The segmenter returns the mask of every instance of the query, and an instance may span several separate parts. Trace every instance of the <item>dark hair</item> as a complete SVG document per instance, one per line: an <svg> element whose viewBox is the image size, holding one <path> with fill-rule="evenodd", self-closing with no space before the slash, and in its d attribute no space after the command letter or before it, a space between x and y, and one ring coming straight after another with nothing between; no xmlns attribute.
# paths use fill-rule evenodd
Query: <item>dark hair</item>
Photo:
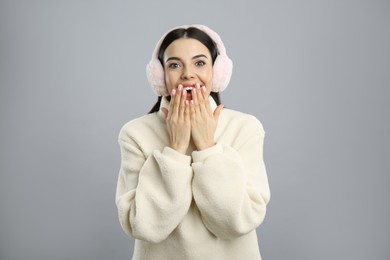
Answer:
<svg viewBox="0 0 390 260"><path fill-rule="evenodd" d="M218 50L215 43L208 34L197 28L193 27L186 28L188 29L181 28L173 30L166 35L161 44L158 54L158 58L163 67L164 66L163 59L164 53L168 46L174 41L181 38L190 38L195 39L199 41L209 49L212 60L213 65L218 55ZM157 102L149 112L149 113L153 113L158 111L160 107L162 96L159 96ZM218 92L211 92L210 94L218 105L220 104L220 97Z"/></svg>

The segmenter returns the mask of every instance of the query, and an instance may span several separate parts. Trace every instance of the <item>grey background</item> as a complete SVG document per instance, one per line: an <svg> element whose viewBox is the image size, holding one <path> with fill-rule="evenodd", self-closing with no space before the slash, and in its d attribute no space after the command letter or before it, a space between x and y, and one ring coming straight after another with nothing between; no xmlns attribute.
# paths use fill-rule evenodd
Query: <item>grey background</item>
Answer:
<svg viewBox="0 0 390 260"><path fill-rule="evenodd" d="M189 1L55 1L1 0L0 5L0 114L1 124L0 147L0 260L40 259L131 259L133 240L124 234L117 219L114 197L120 160L117 138L120 127L130 119L143 115L151 108L156 98L148 86L144 70L155 44L162 34L175 25L198 23L205 24L219 32L235 65L232 83L222 95L223 103L228 107L255 115L261 120L266 130L265 155L272 195L265 222L257 229L264 260L365 259L390 260L390 193L389 189L390 105L390 1Z"/></svg>

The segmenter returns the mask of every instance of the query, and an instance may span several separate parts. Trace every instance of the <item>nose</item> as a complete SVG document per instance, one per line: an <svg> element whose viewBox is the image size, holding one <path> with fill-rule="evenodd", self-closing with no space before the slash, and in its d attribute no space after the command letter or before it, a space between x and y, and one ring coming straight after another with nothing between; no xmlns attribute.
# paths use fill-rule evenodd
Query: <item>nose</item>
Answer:
<svg viewBox="0 0 390 260"><path fill-rule="evenodd" d="M190 68L186 67L184 67L182 71L182 76L181 74L182 79L190 79L194 77L194 73Z"/></svg>

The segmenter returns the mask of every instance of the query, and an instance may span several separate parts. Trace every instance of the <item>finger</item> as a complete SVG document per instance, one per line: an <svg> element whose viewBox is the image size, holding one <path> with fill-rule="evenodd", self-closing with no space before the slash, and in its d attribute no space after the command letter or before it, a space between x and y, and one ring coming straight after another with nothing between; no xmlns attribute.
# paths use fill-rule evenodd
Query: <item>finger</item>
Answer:
<svg viewBox="0 0 390 260"><path fill-rule="evenodd" d="M179 112L179 116L184 117L184 115L186 107L186 92L187 94L186 89L185 91L181 85L180 89L181 93L180 106Z"/></svg>
<svg viewBox="0 0 390 260"><path fill-rule="evenodd" d="M190 100L189 103L189 112L191 123L192 126L196 121L195 122L196 117L196 113L195 109L194 100Z"/></svg>
<svg viewBox="0 0 390 260"><path fill-rule="evenodd" d="M211 116L211 111L207 109L207 103L209 103L208 100L205 99L206 88L203 86L198 85L197 88L197 95L199 106L199 111L202 113L207 113L207 115Z"/></svg>
<svg viewBox="0 0 390 260"><path fill-rule="evenodd" d="M171 93L171 95L170 106L169 111L171 111L171 113L168 114L169 119L170 118L172 117L172 111L174 111L175 105L175 99L176 89L173 89Z"/></svg>
<svg viewBox="0 0 390 260"><path fill-rule="evenodd" d="M198 101L197 94L197 90L198 82L191 90L192 98L194 105L196 102L196 105Z"/></svg>
<svg viewBox="0 0 390 260"><path fill-rule="evenodd" d="M173 115L171 116L177 117L179 114L180 103L181 97L181 93L182 85L179 85L177 90L175 91L174 100L174 110L172 111Z"/></svg>
<svg viewBox="0 0 390 260"><path fill-rule="evenodd" d="M185 122L189 125L190 123L190 102L187 100L185 100L185 104L184 117Z"/></svg>
<svg viewBox="0 0 390 260"><path fill-rule="evenodd" d="M221 110L223 109L224 105L222 104L218 106L215 110L213 114L214 116L215 122L218 122Z"/></svg>
<svg viewBox="0 0 390 260"><path fill-rule="evenodd" d="M200 113L199 105L199 101L198 97L200 90L199 84L197 83L195 88L192 88L192 101L194 101L190 104L194 107L191 108L194 109L194 112L199 113Z"/></svg>
<svg viewBox="0 0 390 260"><path fill-rule="evenodd" d="M161 109L164 114L166 120L168 117L168 111L169 113L168 109L167 109L164 107L161 108Z"/></svg>
<svg viewBox="0 0 390 260"><path fill-rule="evenodd" d="M201 109L205 110L205 112L206 112L210 115L212 114L212 110L210 104L209 99L207 95L207 90L205 86L202 86L201 88L203 103L200 104L202 104Z"/></svg>

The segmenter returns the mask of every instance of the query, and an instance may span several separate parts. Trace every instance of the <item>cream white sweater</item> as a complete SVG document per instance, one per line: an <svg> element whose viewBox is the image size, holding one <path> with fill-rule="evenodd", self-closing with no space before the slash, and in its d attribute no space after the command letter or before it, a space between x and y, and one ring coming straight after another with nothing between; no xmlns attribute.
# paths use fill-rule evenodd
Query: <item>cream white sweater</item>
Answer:
<svg viewBox="0 0 390 260"><path fill-rule="evenodd" d="M224 108L221 112L215 135L216 145L205 150L195 151L191 146L186 156L169 148L169 138L164 117L162 111L144 116L126 123L122 128L119 135L119 142L121 150L121 163L116 196L119 218L122 227L127 234L135 238L135 243L133 260L261 260L255 229L261 224L265 216L267 203L271 197L263 157L264 130L260 122L253 116ZM168 101L163 97L161 106L169 107ZM214 100L210 97L212 109L217 108Z"/></svg>

